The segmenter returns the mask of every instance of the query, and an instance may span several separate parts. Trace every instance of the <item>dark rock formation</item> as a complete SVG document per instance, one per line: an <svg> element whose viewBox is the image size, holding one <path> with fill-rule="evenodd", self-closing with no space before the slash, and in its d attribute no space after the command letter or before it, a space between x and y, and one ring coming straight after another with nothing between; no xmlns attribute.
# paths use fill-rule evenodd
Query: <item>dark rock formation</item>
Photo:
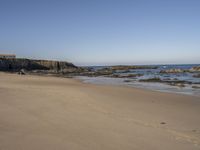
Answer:
<svg viewBox="0 0 200 150"><path fill-rule="evenodd" d="M19 58L15 59L7 59L1 58L0 61L0 70L3 71L18 71L22 69L25 69L29 71L34 70L51 70L62 71L66 71L70 69L75 69L79 68L77 67L71 63L59 61L41 60L22 59Z"/></svg>
<svg viewBox="0 0 200 150"><path fill-rule="evenodd" d="M193 83L189 81L179 80L163 80L159 78L155 77L156 78L142 79L138 81L143 82L154 82L161 83L165 83L169 85L183 87L186 85L184 84L191 84L189 85L194 84L200 84L198 83Z"/></svg>
<svg viewBox="0 0 200 150"><path fill-rule="evenodd" d="M162 80L160 78L156 77L155 78L141 79L138 81L143 82L162 82Z"/></svg>
<svg viewBox="0 0 200 150"><path fill-rule="evenodd" d="M94 69L88 68L84 68L84 71L80 72L80 74L78 75L84 76L95 77L102 76L118 78L132 78L140 76L143 76L140 74L134 74L122 75L124 76L116 74L117 73L126 73L130 72L131 69L155 69L158 67L150 66L109 66L109 67L97 69L96 70Z"/></svg>
<svg viewBox="0 0 200 150"><path fill-rule="evenodd" d="M17 73L20 75L25 75L26 73L27 72L23 69L22 69Z"/></svg>
<svg viewBox="0 0 200 150"><path fill-rule="evenodd" d="M192 88L196 89L200 89L200 86L192 86Z"/></svg>
<svg viewBox="0 0 200 150"><path fill-rule="evenodd" d="M79 73L78 75L91 77L106 76L113 74L113 72L105 69L101 70L94 71L93 69L93 71L89 70L84 70L80 72Z"/></svg>
<svg viewBox="0 0 200 150"><path fill-rule="evenodd" d="M198 78L200 78L200 74L197 74L193 75L193 77Z"/></svg>
<svg viewBox="0 0 200 150"><path fill-rule="evenodd" d="M109 77L118 78L134 78L139 77L144 75L142 74L124 74L126 75L118 74L112 74L110 75L109 76Z"/></svg>
<svg viewBox="0 0 200 150"><path fill-rule="evenodd" d="M129 83L127 82L132 82L132 80L124 80L124 82Z"/></svg>

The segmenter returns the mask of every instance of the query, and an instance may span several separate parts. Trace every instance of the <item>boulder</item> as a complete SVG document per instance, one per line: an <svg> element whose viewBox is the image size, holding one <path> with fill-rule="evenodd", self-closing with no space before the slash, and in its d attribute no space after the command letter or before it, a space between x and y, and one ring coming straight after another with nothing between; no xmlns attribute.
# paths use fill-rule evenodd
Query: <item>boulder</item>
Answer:
<svg viewBox="0 0 200 150"><path fill-rule="evenodd" d="M25 69L21 69L18 73L20 75L25 75L26 73Z"/></svg>

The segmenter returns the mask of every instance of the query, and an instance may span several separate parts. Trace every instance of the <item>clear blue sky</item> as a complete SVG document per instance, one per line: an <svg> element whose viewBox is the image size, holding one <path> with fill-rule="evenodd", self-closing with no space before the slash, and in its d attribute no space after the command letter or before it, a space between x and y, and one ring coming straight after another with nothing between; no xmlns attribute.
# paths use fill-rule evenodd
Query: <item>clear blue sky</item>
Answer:
<svg viewBox="0 0 200 150"><path fill-rule="evenodd" d="M0 53L15 53L19 57L65 60L73 62L77 65L132 64L147 64L184 63L200 63L200 0L31 0L0 0Z"/></svg>

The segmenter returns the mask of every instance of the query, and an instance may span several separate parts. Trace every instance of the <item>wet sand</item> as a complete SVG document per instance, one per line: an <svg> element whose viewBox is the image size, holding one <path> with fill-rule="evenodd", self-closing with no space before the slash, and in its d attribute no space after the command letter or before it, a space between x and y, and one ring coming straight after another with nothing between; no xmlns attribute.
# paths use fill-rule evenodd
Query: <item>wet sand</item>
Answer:
<svg viewBox="0 0 200 150"><path fill-rule="evenodd" d="M74 79L51 77L32 76L28 75L23 76L12 74L0 73L0 150L64 150L68 149L73 150L200 150L200 101L199 97L157 92L133 88L118 86L97 85L87 84Z"/></svg>

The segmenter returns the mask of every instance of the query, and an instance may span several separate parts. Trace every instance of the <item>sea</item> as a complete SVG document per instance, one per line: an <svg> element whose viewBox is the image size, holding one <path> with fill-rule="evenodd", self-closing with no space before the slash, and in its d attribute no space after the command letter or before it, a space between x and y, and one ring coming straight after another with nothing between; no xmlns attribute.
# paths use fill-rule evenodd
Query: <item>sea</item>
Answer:
<svg viewBox="0 0 200 150"><path fill-rule="evenodd" d="M178 65L174 64L176 65L154 65L152 66L157 66L157 69L135 69L131 70L130 69L128 73L120 72L119 70L118 74L122 75L129 74L143 74L143 76L130 78L120 78L102 77L104 76L98 77L91 77L81 76L75 77L86 83L98 84L113 85L118 86L118 85L122 86L126 86L140 88L150 90L163 92L176 93L190 95L196 96L200 97L200 78L194 77L193 76L199 73L192 73L188 72L180 73L175 73L161 74L160 72L161 70L178 69L182 69L186 70L190 69L195 66L200 66L200 64L184 64ZM164 83L150 82L141 82L138 80L145 79L149 79L151 78L159 78L163 80L178 80L191 82L193 84L187 84L186 83L184 87L179 86L175 86ZM95 70L96 70L108 67L109 66L91 66L89 67Z"/></svg>

